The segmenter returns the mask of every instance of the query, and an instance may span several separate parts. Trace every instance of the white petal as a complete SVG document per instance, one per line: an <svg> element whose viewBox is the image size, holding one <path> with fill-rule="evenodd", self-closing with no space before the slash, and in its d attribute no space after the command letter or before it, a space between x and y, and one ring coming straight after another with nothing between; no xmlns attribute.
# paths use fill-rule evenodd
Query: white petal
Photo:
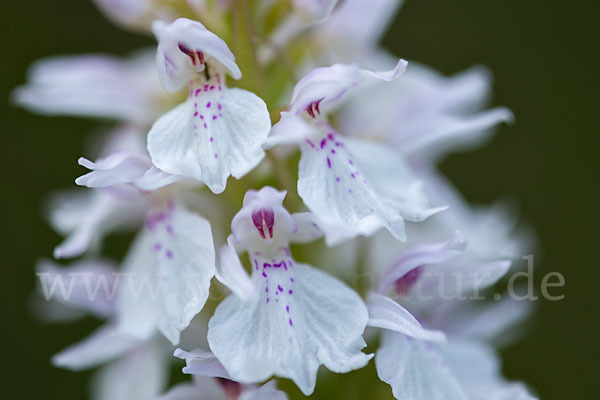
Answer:
<svg viewBox="0 0 600 400"><path fill-rule="evenodd" d="M450 303L445 307L437 307L430 318L435 326L443 327L444 331L450 335L479 340L504 345L512 341L521 333L534 309L532 302L519 301L506 297L500 301L479 306L467 305L460 301Z"/></svg>
<svg viewBox="0 0 600 400"><path fill-rule="evenodd" d="M149 19L152 14L152 7L154 2L151 0L93 0L93 1L101 11L105 13L107 17L125 26L138 27L144 27L144 23Z"/></svg>
<svg viewBox="0 0 600 400"><path fill-rule="evenodd" d="M127 282L120 285L119 290L118 307L120 327L123 331L141 338L149 337L157 328L175 345L179 340L179 333L188 326L191 320L203 307L208 296L209 284L215 270L215 256L210 225L206 220L185 210L182 206L170 202L167 207L155 212L148 217L145 230L139 235L124 264Z"/></svg>
<svg viewBox="0 0 600 400"><path fill-rule="evenodd" d="M197 387L191 383L181 383L176 385L171 388L164 394L159 397L158 396L158 400L198 400L201 393ZM221 397L217 397L207 396L206 393L203 393L203 399L210 400L225 400L224 395ZM217 392L219 396L222 393Z"/></svg>
<svg viewBox="0 0 600 400"><path fill-rule="evenodd" d="M297 228L296 233L289 239L294 243L309 243L321 238L324 234L323 230L319 227L316 219L312 213L305 212L291 214L294 220Z"/></svg>
<svg viewBox="0 0 600 400"><path fill-rule="evenodd" d="M309 266L296 264L289 258L279 258L279 263L264 259L260 261L255 258L255 266L262 264L262 271L254 269L253 278L261 296L250 302L244 302L235 296L230 296L219 305L209 323L208 341L212 351L223 364L233 379L246 383L263 381L272 375L291 378L307 396L314 390L317 369L321 363L334 372L346 372L364 366L371 357L359 351L366 345L361 336L366 325L368 317L365 305L357 294L340 282L326 274Z"/></svg>
<svg viewBox="0 0 600 400"><path fill-rule="evenodd" d="M220 251L220 265L216 272L216 278L242 300L248 300L254 298L257 294L253 284L243 267L236 251L233 241L234 240L231 235L228 239L228 244L223 246Z"/></svg>
<svg viewBox="0 0 600 400"><path fill-rule="evenodd" d="M498 357L492 348L479 342L462 340L454 340L442 349L442 353L446 360L447 364L469 395L469 399L478 400L534 400L535 398L530 395L524 385L506 381L502 376Z"/></svg>
<svg viewBox="0 0 600 400"><path fill-rule="evenodd" d="M239 400L285 400L288 398L285 392L277 390L275 381L271 380L262 386L258 388L246 388L240 396Z"/></svg>
<svg viewBox="0 0 600 400"><path fill-rule="evenodd" d="M66 268L62 268L53 262L44 260L38 263L36 274L39 278L38 291L47 301L56 301L66 306L91 312L96 316L107 317L113 313L114 306L113 301L116 290L116 280L117 271L112 263L102 261L86 260L77 262Z"/></svg>
<svg viewBox="0 0 600 400"><path fill-rule="evenodd" d="M438 349L438 345L423 341L414 339L399 333L385 330L382 339L382 343L375 356L376 367L379 378L391 386L394 396L398 400L432 399L439 400L465 400L469 399L458 381L452 373Z"/></svg>
<svg viewBox="0 0 600 400"><path fill-rule="evenodd" d="M52 201L53 205L50 214L50 221L54 228L61 233L67 235L65 239L54 251L54 258L67 258L79 256L90 248L98 245L105 233L120 228L129 228L136 225L141 221L144 208L143 198L133 192L124 197L117 196L97 190L92 190L85 192L78 192L59 195Z"/></svg>
<svg viewBox="0 0 600 400"><path fill-rule="evenodd" d="M385 227L397 238L405 240L404 220L420 221L441 210L429 207L427 198L421 190L418 181L408 170L401 159L381 145L364 141L344 141L334 130L323 130L320 136L308 140L301 146L302 152L299 168L298 193L309 209L319 221L319 226L325 231L328 244L333 244L341 239L359 235L369 235L381 227ZM340 235L341 227L345 235Z"/></svg>
<svg viewBox="0 0 600 400"><path fill-rule="evenodd" d="M192 182L192 180L183 176L170 174L160 170L154 166L151 166L143 175L133 182L134 185L141 190L148 191L153 191L166 186L179 182Z"/></svg>
<svg viewBox="0 0 600 400"><path fill-rule="evenodd" d="M292 236L297 233L297 227L294 218L282 205L286 192L278 191L271 187L265 186L258 191L248 190L245 195L242 208L234 217L231 224L232 233L236 244L239 244L241 248L250 252L257 252L267 257L272 253L278 253L283 248L287 247Z"/></svg>
<svg viewBox="0 0 600 400"><path fill-rule="evenodd" d="M226 379L231 379L229 375L217 358L210 352L208 352L198 349L188 352L177 348L174 353L175 357L182 359L186 361L186 367L184 367L182 371L187 374L190 374L207 377L218 377Z"/></svg>
<svg viewBox="0 0 600 400"><path fill-rule="evenodd" d="M92 335L80 342L70 346L52 357L52 363L56 366L76 371L93 367L122 355L141 345L141 341L122 334L112 326L104 326L97 330Z"/></svg>
<svg viewBox="0 0 600 400"><path fill-rule="evenodd" d="M238 179L245 175L261 161L264 155L262 148L270 129L270 118L265 104L259 97L245 90L224 88L220 90L208 90L202 93L192 90L187 100L160 118L153 126L148 135L148 150L153 162L159 169L172 174L185 176L201 180L215 193L220 193L225 189L227 177L231 175Z"/></svg>
<svg viewBox="0 0 600 400"><path fill-rule="evenodd" d="M367 2L360 0L343 0L339 5L331 16L327 23L322 25L323 34L341 38L351 46L370 45L375 44L386 30L403 0L374 0Z"/></svg>
<svg viewBox="0 0 600 400"><path fill-rule="evenodd" d="M419 266L444 263L452 260L462 255L466 246L465 240L460 232L456 232L451 239L443 242L418 244L410 247L403 251L400 256L394 260L392 266L388 269L379 282L378 291L385 294L394 284L399 279L411 271Z"/></svg>
<svg viewBox="0 0 600 400"><path fill-rule="evenodd" d="M388 71L375 72L361 69L353 65L339 64L335 64L329 67L316 68L299 80L294 89L290 106L290 112L297 115L304 111L314 103L319 103L319 109L317 113L327 113L333 110L339 103L343 99L358 88L378 80L389 81L393 80L402 74L406 68L407 62L400 59L394 68Z"/></svg>
<svg viewBox="0 0 600 400"><path fill-rule="evenodd" d="M151 160L146 156L124 152L117 152L109 155L94 162L92 162L83 157L78 160L78 163L92 171L76 179L75 183L82 186L86 186L91 188L98 187L105 187L122 184L130 183L142 177L145 172L151 167Z"/></svg>
<svg viewBox="0 0 600 400"><path fill-rule="evenodd" d="M167 383L170 357L167 346L163 343L156 343L152 341L103 367L97 373L94 377L92 388L94 400L147 400L156 398L165 388Z"/></svg>
<svg viewBox="0 0 600 400"><path fill-rule="evenodd" d="M226 68L234 79L241 79L241 73L235 62L235 58L223 40L208 30L199 22L183 18L179 18L170 24L158 21L153 24L153 30L159 42L156 58L157 67L160 80L168 91L175 92L182 88L195 74L191 59L180 48L198 51L215 60Z"/></svg>
<svg viewBox="0 0 600 400"><path fill-rule="evenodd" d="M327 19L338 1L339 0L294 0L293 5L296 9L307 15L312 19L319 21L323 21Z"/></svg>
<svg viewBox="0 0 600 400"><path fill-rule="evenodd" d="M29 84L19 88L13 93L14 99L18 104L37 112L50 115L74 115L115 118L139 121L147 121L154 111L157 90L160 86L154 72L142 65L153 65L147 63L148 57L144 53L128 62L110 56L98 55L59 57L40 60L29 69Z"/></svg>
<svg viewBox="0 0 600 400"><path fill-rule="evenodd" d="M438 331L425 330L418 321L405 309L393 300L386 296L372 292L367 300L367 304L369 312L369 326L392 330L406 335L415 339L431 341L445 341L445 333Z"/></svg>

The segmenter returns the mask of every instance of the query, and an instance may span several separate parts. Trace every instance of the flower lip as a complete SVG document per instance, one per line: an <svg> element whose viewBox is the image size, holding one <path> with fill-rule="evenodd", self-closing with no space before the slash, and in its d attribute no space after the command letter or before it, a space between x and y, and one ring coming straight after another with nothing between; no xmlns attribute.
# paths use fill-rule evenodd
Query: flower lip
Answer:
<svg viewBox="0 0 600 400"><path fill-rule="evenodd" d="M273 228L275 220L274 210L268 206L264 208L258 209L253 211L251 216L252 220L262 239L273 239Z"/></svg>

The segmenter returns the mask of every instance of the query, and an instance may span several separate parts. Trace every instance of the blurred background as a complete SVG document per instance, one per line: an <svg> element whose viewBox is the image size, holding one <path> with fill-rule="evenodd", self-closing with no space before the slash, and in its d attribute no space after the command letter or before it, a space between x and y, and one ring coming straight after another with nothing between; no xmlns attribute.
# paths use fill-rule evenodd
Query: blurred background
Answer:
<svg viewBox="0 0 600 400"><path fill-rule="evenodd" d="M516 114L516 125L502 126L493 140L481 150L450 156L441 167L472 203L489 203L501 197L517 201L524 221L536 229L540 242L535 258L537 288L546 272L559 271L566 277L566 287L555 290L567 297L559 302L540 301L530 331L522 340L503 351L505 375L529 382L544 400L594 398L598 367L598 284L600 276L596 247L600 225L597 211L600 183L598 157L599 56L598 3L593 1L564 2L559 0L463 0L457 3L444 0L406 0L383 44L404 59L420 61L450 75L474 64L486 64L495 74L494 104L507 106ZM75 118L50 118L34 115L9 104L9 91L25 81L25 70L35 59L56 54L104 52L123 55L140 46L154 44L153 39L125 32L107 22L88 1L76 0L1 1L3 49L0 84L1 120L4 141L0 147L3 176L2 197L2 278L0 311L2 315L2 398L86 398L88 373L73 373L51 367L48 359L54 353L91 332L98 322L91 319L72 325L48 325L35 320L31 312L31 296L35 286L34 263L41 257L50 257L59 238L44 221L42 202L51 191L74 186L73 180L84 171L75 163L92 131L103 125L95 121ZM116 255L124 251L119 238L111 238L108 246Z"/></svg>

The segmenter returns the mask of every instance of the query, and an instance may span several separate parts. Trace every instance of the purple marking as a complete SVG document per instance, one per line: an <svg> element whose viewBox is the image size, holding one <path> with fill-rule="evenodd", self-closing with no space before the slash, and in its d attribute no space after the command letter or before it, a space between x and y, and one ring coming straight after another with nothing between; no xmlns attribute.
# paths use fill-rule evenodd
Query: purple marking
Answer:
<svg viewBox="0 0 600 400"><path fill-rule="evenodd" d="M348 193L352 193L352 190L350 189L348 189Z"/></svg>
<svg viewBox="0 0 600 400"><path fill-rule="evenodd" d="M214 114L212 117L213 120L216 120L217 118L216 114L215 116Z"/></svg>
<svg viewBox="0 0 600 400"><path fill-rule="evenodd" d="M166 257L170 259L174 258L173 257L173 252L172 254L171 250L167 250L166 253Z"/></svg>
<svg viewBox="0 0 600 400"><path fill-rule="evenodd" d="M418 266L408 272L399 279L395 281L394 286L397 293L401 295L406 296L410 290L419 279L423 272L423 266Z"/></svg>
<svg viewBox="0 0 600 400"><path fill-rule="evenodd" d="M278 285L277 287L279 291L283 292L283 287L282 289L281 285Z"/></svg>
<svg viewBox="0 0 600 400"><path fill-rule="evenodd" d="M174 231L173 230L172 226L169 224L167 224L166 227L167 232L172 235Z"/></svg>
<svg viewBox="0 0 600 400"><path fill-rule="evenodd" d="M214 90L215 88L214 84L213 86L212 84L209 88L210 90Z"/></svg>
<svg viewBox="0 0 600 400"><path fill-rule="evenodd" d="M336 153L335 149L331 149L331 154L336 154Z"/></svg>
<svg viewBox="0 0 600 400"><path fill-rule="evenodd" d="M270 300L267 296L266 303L269 303Z"/></svg>
<svg viewBox="0 0 600 400"><path fill-rule="evenodd" d="M200 119L204 119L204 116L202 115L200 115Z"/></svg>
<svg viewBox="0 0 600 400"><path fill-rule="evenodd" d="M197 103L194 103L194 107L197 108Z"/></svg>
<svg viewBox="0 0 600 400"><path fill-rule="evenodd" d="M261 209L253 211L251 217L254 224L260 235L263 239L272 238L273 236L274 217L274 213L273 209L269 208L261 208Z"/></svg>
<svg viewBox="0 0 600 400"><path fill-rule="evenodd" d="M308 139L306 139L306 141L314 150L316 147L315 145L312 141Z"/></svg>
<svg viewBox="0 0 600 400"><path fill-rule="evenodd" d="M292 320L293 319L289 318L289 325L292 326L293 326Z"/></svg>
<svg viewBox="0 0 600 400"><path fill-rule="evenodd" d="M222 106L219 102L217 105L218 110L221 110L222 108Z"/></svg>
<svg viewBox="0 0 600 400"><path fill-rule="evenodd" d="M197 97L202 90L201 89L197 89L195 92L195 97Z"/></svg>
<svg viewBox="0 0 600 400"><path fill-rule="evenodd" d="M155 243L154 248L157 251L159 251L162 247L161 243L157 243L159 242Z"/></svg>
<svg viewBox="0 0 600 400"><path fill-rule="evenodd" d="M340 177L336 177L336 182L340 182Z"/></svg>
<svg viewBox="0 0 600 400"><path fill-rule="evenodd" d="M322 150L325 146L327 141L326 139L322 139L320 143L320 147Z"/></svg>
<svg viewBox="0 0 600 400"><path fill-rule="evenodd" d="M290 289L288 292L289 295L292 295L293 293L292 289L291 291Z"/></svg>
<svg viewBox="0 0 600 400"><path fill-rule="evenodd" d="M215 160L217 157L218 159L218 155L216 152L214 155Z"/></svg>
<svg viewBox="0 0 600 400"><path fill-rule="evenodd" d="M253 260L255 265L255 269L258 270L259 268L258 261L255 259Z"/></svg>
<svg viewBox="0 0 600 400"><path fill-rule="evenodd" d="M203 125L205 129L207 129L207 125L205 122Z"/></svg>
<svg viewBox="0 0 600 400"><path fill-rule="evenodd" d="M350 165L353 165L354 164L352 160L350 158L348 161Z"/></svg>
<svg viewBox="0 0 600 400"><path fill-rule="evenodd" d="M294 282L294 278L290 278L290 282Z"/></svg>
<svg viewBox="0 0 600 400"><path fill-rule="evenodd" d="M210 142L214 142L212 141L214 140L212 136L210 138Z"/></svg>
<svg viewBox="0 0 600 400"><path fill-rule="evenodd" d="M271 264L267 263L263 263L263 269L266 268L271 268L272 266Z"/></svg>
<svg viewBox="0 0 600 400"><path fill-rule="evenodd" d="M268 287L269 286L265 287L265 292L269 293L268 292Z"/></svg>
<svg viewBox="0 0 600 400"><path fill-rule="evenodd" d="M289 306L290 305L286 306L286 312L289 313Z"/></svg>
<svg viewBox="0 0 600 400"><path fill-rule="evenodd" d="M334 136L333 133L329 133L327 136L329 140L333 141L334 140Z"/></svg>
<svg viewBox="0 0 600 400"><path fill-rule="evenodd" d="M262 276L266 278L267 276L267 275L263 270L262 275Z"/></svg>
<svg viewBox="0 0 600 400"><path fill-rule="evenodd" d="M328 156L327 158L327 162L328 168L331 168L332 167L330 158Z"/></svg>
<svg viewBox="0 0 600 400"><path fill-rule="evenodd" d="M353 179L356 177L354 173L352 173L350 174Z"/></svg>
<svg viewBox="0 0 600 400"><path fill-rule="evenodd" d="M210 108L211 106L211 102L207 102L206 104L206 108Z"/></svg>

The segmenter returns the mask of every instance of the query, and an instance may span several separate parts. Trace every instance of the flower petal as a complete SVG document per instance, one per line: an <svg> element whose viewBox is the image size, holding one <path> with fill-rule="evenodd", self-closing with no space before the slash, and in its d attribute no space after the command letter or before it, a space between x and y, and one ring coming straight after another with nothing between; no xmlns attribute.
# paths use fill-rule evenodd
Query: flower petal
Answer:
<svg viewBox="0 0 600 400"><path fill-rule="evenodd" d="M76 371L91 368L122 355L141 345L141 341L122 334L112 326L103 326L87 338L80 342L70 346L52 357L52 363L56 366Z"/></svg>
<svg viewBox="0 0 600 400"><path fill-rule="evenodd" d="M94 162L82 157L78 160L78 164L85 167L93 171L79 177L75 181L76 184L92 188L97 187L105 187L122 184L130 183L142 177L145 172L150 168L151 162L149 158L145 156L126 152L117 152L109 155Z"/></svg>
<svg viewBox="0 0 600 400"><path fill-rule="evenodd" d="M226 379L231 379L229 375L217 358L210 352L198 349L189 352L179 349L175 349L174 356L186 361L186 367L184 367L182 371L187 374L190 374L207 377L218 377Z"/></svg>
<svg viewBox="0 0 600 400"><path fill-rule="evenodd" d="M203 92L191 91L189 99L161 117L152 127L148 135L148 150L155 166L168 173L190 177L203 181L214 193L220 193L225 189L227 177L231 175L238 179L247 173L259 163L265 155L262 146L270 130L270 118L265 104L259 97L245 90L223 88L223 90L215 90Z"/></svg>
<svg viewBox="0 0 600 400"><path fill-rule="evenodd" d="M260 289L261 296L249 302L244 302L235 296L230 296L219 305L209 323L208 340L212 351L223 364L233 379L245 383L262 381L273 375L291 378L307 396L314 390L317 369L321 363L334 372L345 372L364 366L371 357L359 351L366 345L361 337L368 319L366 308L358 295L339 281L310 266L295 264L289 258L278 263L265 260L263 264L263 276L259 271L254 272L253 279Z"/></svg>
<svg viewBox="0 0 600 400"><path fill-rule="evenodd" d="M398 400L430 399L443 400L465 400L469 398L439 352L436 344L414 339L402 334L392 331L386 330L382 336L382 343L375 356L376 367L379 378L391 386L394 396Z"/></svg>
<svg viewBox="0 0 600 400"><path fill-rule="evenodd" d="M169 203L166 207L153 213L148 217L145 230L139 235L124 263L124 268L127 273L127 283L120 286L118 308L120 327L123 331L141 338L149 337L157 328L174 344L178 344L180 332L187 327L192 319L203 307L208 296L209 284L215 270L215 257L211 231L209 223L201 217L186 210L179 204Z"/></svg>
<svg viewBox="0 0 600 400"><path fill-rule="evenodd" d="M407 66L407 62L401 59L392 70L377 72L361 69L353 65L339 64L335 64L329 67L316 68L299 80L294 89L290 106L290 112L295 115L299 114L315 103L317 103L319 107L318 113L327 113L333 110L339 103L343 99L350 93L354 91L358 88L370 83L374 80L392 81L403 73Z"/></svg>
<svg viewBox="0 0 600 400"><path fill-rule="evenodd" d="M294 220L297 228L295 232L289 240L293 243L307 243L312 242L323 237L324 233L318 225L316 219L312 213L305 212L291 214Z"/></svg>
<svg viewBox="0 0 600 400"><path fill-rule="evenodd" d="M405 241L404 220L420 221L442 209L429 208L427 198L420 189L419 182L408 170L401 159L381 145L364 141L344 141L335 131L322 129L322 135L307 140L301 147L302 153L299 166L298 193L309 209L319 221L319 225L326 233L327 243L331 245L342 239L358 235L369 235L381 227L385 227L397 238Z"/></svg>
<svg viewBox="0 0 600 400"><path fill-rule="evenodd" d="M144 208L143 198L136 193L129 193L126 198L96 190L60 194L51 201L51 209L49 217L51 223L58 232L67 236L63 242L54 249L54 258L69 258L81 255L90 248L98 245L105 233L120 228L128 228L139 224L142 219Z"/></svg>
<svg viewBox="0 0 600 400"><path fill-rule="evenodd" d="M411 247L402 253L401 257L397 258L380 280L378 288L378 292L384 294L393 286L396 281L417 267L425 265L445 263L458 257L464 253L466 243L461 233L457 231L450 240L434 243L419 244Z"/></svg>
<svg viewBox="0 0 600 400"><path fill-rule="evenodd" d="M153 25L153 30L159 42L156 57L156 61L159 77L164 87L171 92L175 92L182 88L195 74L191 59L182 49L193 50L212 58L225 67L234 79L241 79L241 73L230 50L225 42L216 35L208 30L199 22L183 18L179 18L170 24L157 20Z"/></svg>
<svg viewBox="0 0 600 400"><path fill-rule="evenodd" d="M485 344L474 341L460 340L455 340L442 348L442 354L448 366L459 381L471 399L478 400L532 400L536 398L531 396L523 384L516 382L508 382L501 375L500 363L494 350Z"/></svg>
<svg viewBox="0 0 600 400"><path fill-rule="evenodd" d="M108 317L113 313L114 305L113 301L116 288L116 280L117 271L113 264L108 262L92 260L85 260L77 262L66 268L60 267L56 264L46 259L38 263L36 275L39 277L38 292L43 295L46 301L56 301L66 306L84 310L101 317Z"/></svg>
<svg viewBox="0 0 600 400"><path fill-rule="evenodd" d="M393 300L388 297L372 291L367 300L367 304L369 312L369 326L392 330L406 335L415 339L440 342L445 340L445 336L443 332L424 329L418 321L405 309Z"/></svg>
<svg viewBox="0 0 600 400"><path fill-rule="evenodd" d="M316 21L323 21L327 19L333 10L338 0L293 0L293 4L294 8L300 11L308 16L312 19Z"/></svg>
<svg viewBox="0 0 600 400"><path fill-rule="evenodd" d="M216 276L217 280L223 284L242 300L248 300L254 298L257 294L253 284L243 267L236 252L232 235L228 239L228 244L223 246L220 251L220 264L218 269L217 267Z"/></svg>
<svg viewBox="0 0 600 400"><path fill-rule="evenodd" d="M123 60L103 55L90 55L49 58L38 61L29 69L29 83L15 90L13 96L17 103L33 111L50 115L73 115L115 118L143 122L153 117L156 107L154 102L157 97L160 86L153 70L153 65L147 53L141 53L130 60Z"/></svg>
<svg viewBox="0 0 600 400"><path fill-rule="evenodd" d="M102 367L94 376L92 384L93 400L142 400L155 399L167 386L170 356L167 347L163 341L158 343L153 340Z"/></svg>

